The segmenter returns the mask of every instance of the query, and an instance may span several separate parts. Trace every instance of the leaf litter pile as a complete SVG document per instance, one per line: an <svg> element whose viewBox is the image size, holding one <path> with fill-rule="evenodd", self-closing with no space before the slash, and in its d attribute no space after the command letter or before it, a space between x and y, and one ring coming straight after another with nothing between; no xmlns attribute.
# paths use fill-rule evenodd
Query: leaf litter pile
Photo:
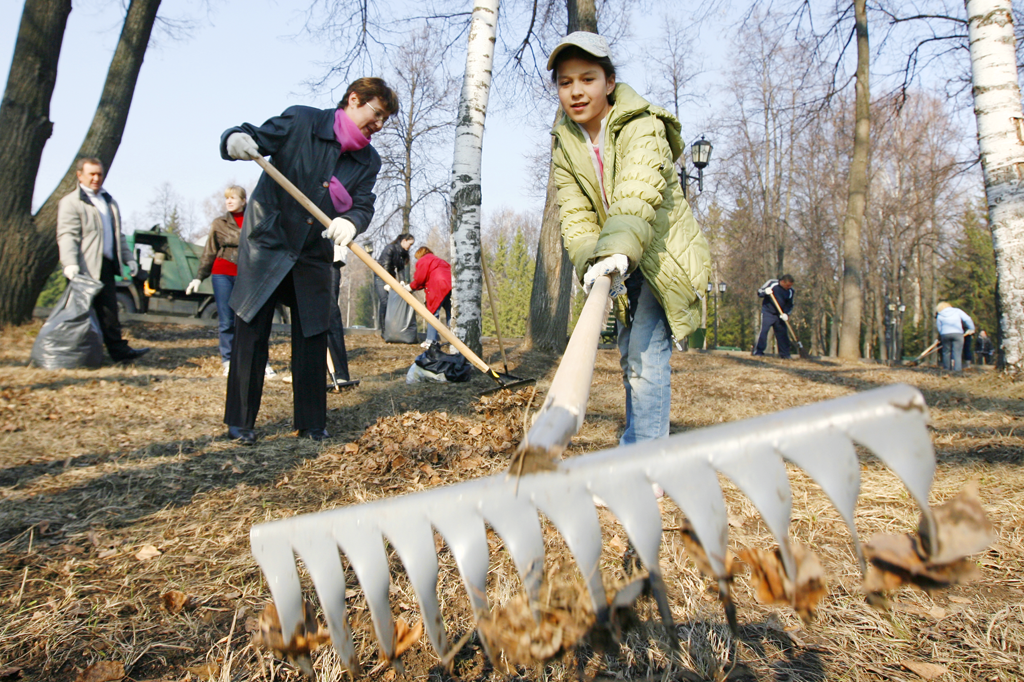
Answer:
<svg viewBox="0 0 1024 682"><path fill-rule="evenodd" d="M349 337L351 371L361 387L328 397L328 430L336 437L323 445L297 439L290 425L291 386L268 380L254 448L243 448L222 439L223 385L213 329L129 324L130 335L155 349L134 366L50 373L25 366L38 323L4 331L0 374L0 680L298 680L304 666L321 679L343 679L314 600L307 605L305 653L289 655L269 607L269 591L248 550L248 530L254 523L431 488L508 470L529 414L540 404L558 358L511 349L516 374L538 378L538 391L477 397L492 385L481 375L466 384L403 384L417 349L383 344L374 336ZM857 519L870 569L866 589L844 523L819 488L798 470L791 470L794 504L791 532L800 567L795 586L785 576L769 533L750 502L725 480L732 551L726 596L734 604L735 634L720 604L719 588L681 511L668 499L660 502L665 530L660 561L676 636L667 634L622 528L607 510L599 511L605 540L601 566L615 615L608 626L595 627L582 579L560 535L542 518L547 550L546 579L539 604L528 604L501 538L490 531L489 613L481 619L479 636L451 554L439 536L439 593L449 641L462 644L452 661L440 662L424 638L415 594L393 552L391 598L406 675L464 679L516 675L564 680L599 677L701 680L1024 680L1024 474L1021 470L1024 386L981 369L953 378L928 368L900 369L834 362L755 362L743 354L673 355L673 433L744 418L894 382L916 384L928 399L939 465L933 492L941 543L971 549L960 556L930 556L927 529L918 529L918 511L897 479L881 464L865 456ZM616 350L600 350L587 422L568 455L615 446L624 408ZM393 680L396 670L379 661L362 589L351 575L346 600L364 676ZM279 372L287 369L288 337L275 334L270 360ZM317 598L300 564L307 598ZM494 362L498 348L487 344L484 357Z"/></svg>

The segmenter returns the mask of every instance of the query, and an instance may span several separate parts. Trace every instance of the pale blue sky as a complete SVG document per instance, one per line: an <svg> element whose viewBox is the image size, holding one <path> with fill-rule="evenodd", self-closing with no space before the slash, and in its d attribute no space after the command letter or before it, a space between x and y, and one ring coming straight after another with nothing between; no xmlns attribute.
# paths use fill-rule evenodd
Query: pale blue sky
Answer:
<svg viewBox="0 0 1024 682"><path fill-rule="evenodd" d="M325 55L307 40L293 39L302 26L293 4L268 0L222 0L188 38L178 41L159 36L146 55L123 139L105 185L121 206L131 227L144 227L153 221L143 218L159 186L168 182L185 200L194 202L198 221L203 222L202 201L230 181L249 187L260 173L256 164L220 160L218 140L222 130L244 121L259 123L294 103L325 107L335 104L331 95L311 96L302 82L323 72L316 62ZM50 114L55 129L45 148L36 186L36 206L51 192L77 151L93 114L120 29L119 14L110 0L78 0L68 20ZM483 207L485 216L505 206L520 210L540 210L543 202L534 195L527 155L548 137L542 126L521 125L522 113L491 106L486 127L483 164ZM0 2L0 70L6 84L23 2ZM684 121L684 135L689 142L702 130ZM623 80L629 80L629 58L619 59ZM703 106L699 117L707 120L711 111Z"/></svg>

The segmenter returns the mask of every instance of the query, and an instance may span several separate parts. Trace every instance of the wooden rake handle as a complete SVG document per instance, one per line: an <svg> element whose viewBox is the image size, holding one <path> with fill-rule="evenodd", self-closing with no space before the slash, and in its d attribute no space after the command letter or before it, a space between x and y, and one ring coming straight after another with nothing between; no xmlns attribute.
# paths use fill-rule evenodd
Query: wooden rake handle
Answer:
<svg viewBox="0 0 1024 682"><path fill-rule="evenodd" d="M497 375L489 366L444 325L414 296L409 292L361 247L353 240L347 247L404 300L429 324L476 367L481 371L496 379ZM330 227L331 219L275 167L263 157L257 157L254 161L290 195L315 217L325 227Z"/></svg>

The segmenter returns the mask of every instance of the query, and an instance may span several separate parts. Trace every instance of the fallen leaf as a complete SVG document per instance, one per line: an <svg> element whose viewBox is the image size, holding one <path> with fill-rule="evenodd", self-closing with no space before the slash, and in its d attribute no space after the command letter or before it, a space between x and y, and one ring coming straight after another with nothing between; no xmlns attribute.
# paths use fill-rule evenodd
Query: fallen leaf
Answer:
<svg viewBox="0 0 1024 682"><path fill-rule="evenodd" d="M111 661L98 661L87 668L78 675L75 682L114 682L123 679L125 675L123 663Z"/></svg>
<svg viewBox="0 0 1024 682"><path fill-rule="evenodd" d="M616 534L610 539L607 546L617 554L621 554L625 552L627 548L627 544Z"/></svg>
<svg viewBox="0 0 1024 682"><path fill-rule="evenodd" d="M139 552L135 554L135 558L141 561L146 561L161 555L161 553L155 546L148 544L141 548Z"/></svg>
<svg viewBox="0 0 1024 682"><path fill-rule="evenodd" d="M948 598L950 602L969 605L974 603L971 599L962 597L954 596L949 596Z"/></svg>
<svg viewBox="0 0 1024 682"><path fill-rule="evenodd" d="M415 626L410 627L403 617L399 616L395 623L395 658L398 658L408 649L419 640L423 632L423 624L422 620L418 621Z"/></svg>
<svg viewBox="0 0 1024 682"><path fill-rule="evenodd" d="M357 454L359 451L359 446L357 443L351 442L344 445L344 452L347 454Z"/></svg>
<svg viewBox="0 0 1024 682"><path fill-rule="evenodd" d="M212 680L218 676L220 671L220 667L218 663L214 662L210 662L203 665L186 668L188 672L198 677L202 680Z"/></svg>
<svg viewBox="0 0 1024 682"><path fill-rule="evenodd" d="M901 665L925 680L931 680L939 677L950 671L946 667L941 665L908 659L900 661Z"/></svg>
<svg viewBox="0 0 1024 682"><path fill-rule="evenodd" d="M177 615L185 608L189 605L191 600L189 596L182 592L176 590L172 590L161 595L162 602L166 610L173 615Z"/></svg>
<svg viewBox="0 0 1024 682"><path fill-rule="evenodd" d="M927 561L932 564L949 564L964 557L981 552L994 543L997 538L992 525L982 507L978 495L978 481L972 481L956 496L932 509L937 531L937 547L930 536L923 515L919 523L918 532L922 542L922 546L928 550Z"/></svg>
<svg viewBox="0 0 1024 682"><path fill-rule="evenodd" d="M273 603L269 604L259 616L260 633L259 640L263 645L272 650L275 656L286 659L292 663L308 676L312 676L313 671L310 653L331 640L326 629L317 622L312 604L306 600L303 604L303 620L297 624L294 633L286 643L284 639L278 614Z"/></svg>
<svg viewBox="0 0 1024 682"><path fill-rule="evenodd" d="M751 579L754 584L758 601L765 604L787 604L793 607L804 621L811 620L820 601L827 593L824 571L815 553L799 543L791 542L791 549L796 566L796 578L794 582L786 575L779 549L768 551L757 549L743 549L738 552L739 556L751 569Z"/></svg>
<svg viewBox="0 0 1024 682"><path fill-rule="evenodd" d="M977 566L970 560L960 559L947 564L926 563L925 554L918 538L909 534L897 535L878 534L872 537L864 548L866 558L871 565L863 586L868 595L893 590L905 584L916 586L926 591L930 591L969 581L978 575Z"/></svg>

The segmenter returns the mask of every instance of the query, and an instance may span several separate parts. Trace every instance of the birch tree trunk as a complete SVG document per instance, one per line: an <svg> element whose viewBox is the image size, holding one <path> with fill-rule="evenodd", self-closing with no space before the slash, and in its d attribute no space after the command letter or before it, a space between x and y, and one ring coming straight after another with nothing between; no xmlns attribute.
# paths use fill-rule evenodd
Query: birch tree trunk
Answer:
<svg viewBox="0 0 1024 682"><path fill-rule="evenodd" d="M855 128L853 154L850 166L848 203L844 224L843 308L842 325L839 341L839 357L846 359L860 359L859 343L862 323L863 303L863 264L861 245L861 233L866 213L868 182L867 170L870 135L870 102L869 69L870 59L866 5L866 0L854 0L858 60L855 91Z"/></svg>
<svg viewBox="0 0 1024 682"><path fill-rule="evenodd" d="M997 343L1001 365L1018 373L1024 362L1024 190L1020 187L1024 174L1024 124L1016 69L1014 31L1010 0L966 0L975 110L988 209L996 261L997 287L1000 321L1000 337Z"/></svg>
<svg viewBox="0 0 1024 682"><path fill-rule="evenodd" d="M482 145L496 35L496 27L500 0L475 0L469 34L466 67L458 112L452 173L451 196L452 215L451 234L453 277L453 313L455 318L454 333L476 353L481 352L481 301L482 295L480 247L481 165Z"/></svg>
<svg viewBox="0 0 1024 682"><path fill-rule="evenodd" d="M570 314L573 267L563 244L560 232L559 211L554 176L549 165L549 173L530 302L530 310L524 337L524 347L559 352L564 351L567 343L568 323ZM577 31L598 32L597 15L595 0L566 0L567 12L567 34ZM553 126L563 114L560 106L556 111Z"/></svg>

